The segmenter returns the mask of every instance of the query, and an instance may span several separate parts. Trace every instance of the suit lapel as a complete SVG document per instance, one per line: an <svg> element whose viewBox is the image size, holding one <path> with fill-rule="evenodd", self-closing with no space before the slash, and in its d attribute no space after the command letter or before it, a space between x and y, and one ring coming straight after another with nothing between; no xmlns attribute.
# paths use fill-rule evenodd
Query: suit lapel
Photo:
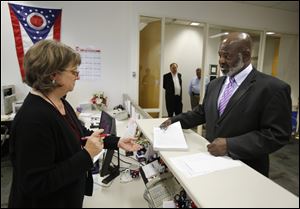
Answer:
<svg viewBox="0 0 300 209"><path fill-rule="evenodd" d="M171 93L172 91L174 95L175 93L175 91L174 84L171 72L169 74L168 72L169 79L171 86L170 85L171 90L170 88L171 91Z"/></svg>
<svg viewBox="0 0 300 209"><path fill-rule="evenodd" d="M222 121L225 116L230 112L235 105L243 96L252 86L255 82L256 78L256 74L257 74L255 69L254 68L251 72L236 91L230 99L223 113L219 119L218 122Z"/></svg>
<svg viewBox="0 0 300 209"><path fill-rule="evenodd" d="M223 79L220 79L218 83L216 85L216 87L215 87L213 92L211 98L213 98L212 104L214 104L214 105L213 109L215 110L214 115L216 115L218 119L219 112L218 109L218 99L222 86L224 83L226 79L226 76L223 76Z"/></svg>

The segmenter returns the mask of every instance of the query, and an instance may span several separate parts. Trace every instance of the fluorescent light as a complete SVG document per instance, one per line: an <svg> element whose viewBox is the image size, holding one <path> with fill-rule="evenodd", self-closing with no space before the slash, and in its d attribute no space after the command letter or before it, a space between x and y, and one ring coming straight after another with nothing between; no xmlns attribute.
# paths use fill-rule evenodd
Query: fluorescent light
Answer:
<svg viewBox="0 0 300 209"><path fill-rule="evenodd" d="M265 33L268 35L272 35L276 33L274 32L272 32L270 31Z"/></svg>
<svg viewBox="0 0 300 209"><path fill-rule="evenodd" d="M226 32L222 32L224 33L214 34L216 35L212 35L208 38L216 38L224 35L228 35L230 33Z"/></svg>
<svg viewBox="0 0 300 209"><path fill-rule="evenodd" d="M189 24L192 26L199 26L200 24L201 23L193 22Z"/></svg>

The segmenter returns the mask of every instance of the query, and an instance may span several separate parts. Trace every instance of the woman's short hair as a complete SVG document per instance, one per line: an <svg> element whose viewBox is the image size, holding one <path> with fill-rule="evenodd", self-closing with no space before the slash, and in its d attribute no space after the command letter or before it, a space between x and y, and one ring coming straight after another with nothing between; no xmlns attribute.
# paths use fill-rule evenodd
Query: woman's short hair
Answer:
<svg viewBox="0 0 300 209"><path fill-rule="evenodd" d="M32 46L26 53L24 57L25 82L31 87L43 93L47 93L60 86L58 84L52 82L51 76L57 73L63 72L67 67L80 65L81 61L80 55L74 50L70 47L60 42L53 40L41 40Z"/></svg>

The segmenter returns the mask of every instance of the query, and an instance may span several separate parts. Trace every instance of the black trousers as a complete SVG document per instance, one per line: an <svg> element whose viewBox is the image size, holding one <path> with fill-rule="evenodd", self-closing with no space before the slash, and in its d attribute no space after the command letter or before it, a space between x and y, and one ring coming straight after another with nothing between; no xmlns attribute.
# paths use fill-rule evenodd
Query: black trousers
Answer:
<svg viewBox="0 0 300 209"><path fill-rule="evenodd" d="M174 112L176 116L177 115L181 113L182 113L182 104L181 97L177 95L172 95L166 94L165 98L166 100L166 108L168 113L168 117L172 117L174 114Z"/></svg>

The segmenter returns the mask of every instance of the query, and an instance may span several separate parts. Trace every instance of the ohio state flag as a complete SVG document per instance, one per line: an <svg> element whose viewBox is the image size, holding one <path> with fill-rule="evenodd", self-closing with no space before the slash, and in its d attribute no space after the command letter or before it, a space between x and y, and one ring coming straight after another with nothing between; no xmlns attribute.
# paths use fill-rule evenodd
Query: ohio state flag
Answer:
<svg viewBox="0 0 300 209"><path fill-rule="evenodd" d="M54 39L60 41L61 21L61 16L62 10L58 9L40 8L27 6L8 3L9 7L14 36L15 40L15 45L22 79L24 82L25 74L23 64L24 55L29 48L35 43L43 39Z"/></svg>

